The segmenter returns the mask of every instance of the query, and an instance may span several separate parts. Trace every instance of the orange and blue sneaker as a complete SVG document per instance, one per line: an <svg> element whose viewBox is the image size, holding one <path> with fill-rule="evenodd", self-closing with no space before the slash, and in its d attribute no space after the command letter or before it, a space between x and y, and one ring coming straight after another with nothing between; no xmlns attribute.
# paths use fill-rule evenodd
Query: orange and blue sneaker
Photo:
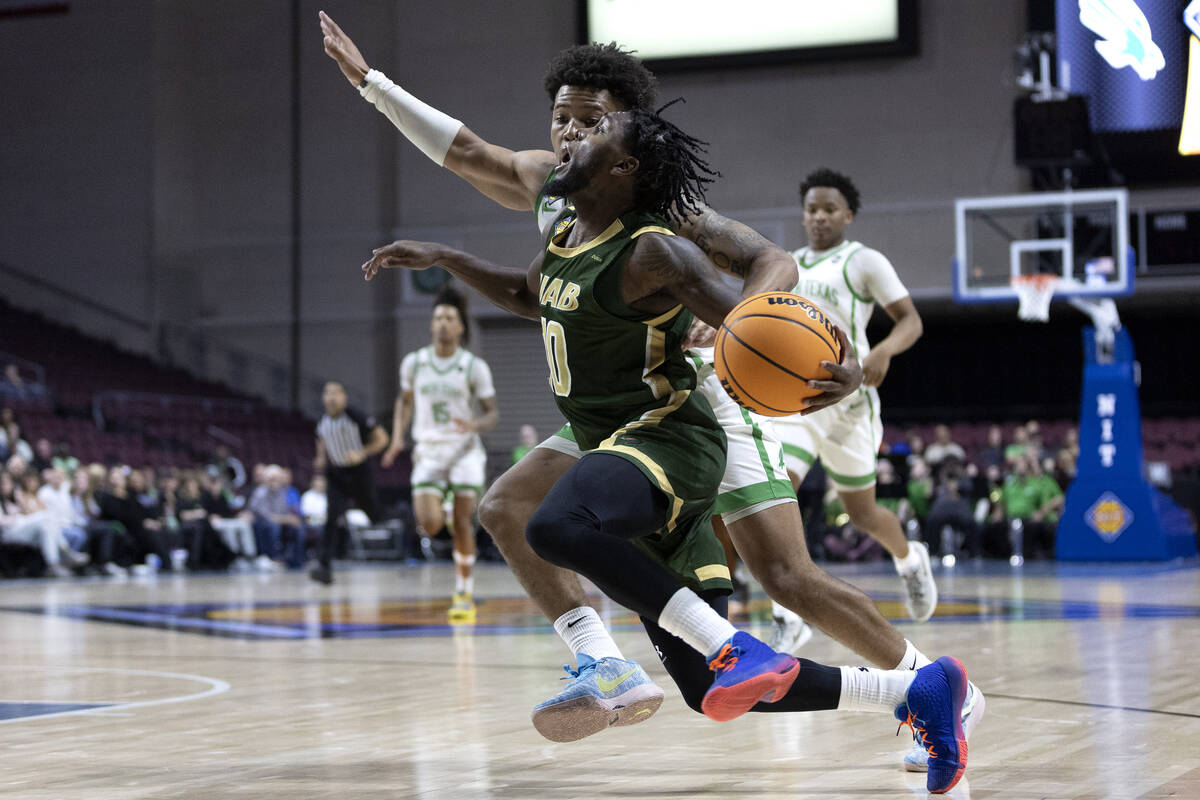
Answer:
<svg viewBox="0 0 1200 800"><path fill-rule="evenodd" d="M586 654L580 654L576 671L564 664L570 683L558 694L534 707L532 714L533 726L546 738L555 742L577 741L608 728L635 724L649 719L663 703L664 693L637 662L613 657L594 659Z"/></svg>
<svg viewBox="0 0 1200 800"><path fill-rule="evenodd" d="M716 673L713 683L704 696L701 707L704 714L715 721L729 721L747 712L758 702L776 702L788 692L799 673L799 662L793 656L777 652L749 634L739 631L724 643L708 660L709 668Z"/></svg>
<svg viewBox="0 0 1200 800"><path fill-rule="evenodd" d="M969 680L967 694L962 707L961 717L965 740L969 743L974 730L983 718L986 707L986 699L983 693ZM914 732L913 745L903 758L904 770L911 772L928 772L929 754L921 740Z"/></svg>
<svg viewBox="0 0 1200 800"><path fill-rule="evenodd" d="M966 670L958 660L950 657L943 657L917 671L906 697L906 701L896 708L895 715L902 725L908 724L928 754L927 790L932 793L945 793L957 784L965 771L968 755L968 746L962 724L962 711L968 690L968 680Z"/></svg>

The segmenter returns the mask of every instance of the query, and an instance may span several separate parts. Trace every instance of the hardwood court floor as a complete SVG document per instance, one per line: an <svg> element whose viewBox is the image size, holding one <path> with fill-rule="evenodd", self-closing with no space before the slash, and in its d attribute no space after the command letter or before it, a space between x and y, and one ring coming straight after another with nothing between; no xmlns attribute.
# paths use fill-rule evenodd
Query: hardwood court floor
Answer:
<svg viewBox="0 0 1200 800"><path fill-rule="evenodd" d="M479 578L480 620L473 630L443 626L450 567L441 564L345 570L331 589L312 585L300 574L167 577L118 583L102 580L0 582L0 796L6 798L125 800L144 798L503 798L507 800L625 798L897 798L924 796L924 776L902 772L899 761L910 740L883 714L752 714L730 723L716 724L686 709L629 614L607 605L620 645L667 687L667 702L656 716L642 725L606 731L582 742L556 745L541 739L528 722L530 707L557 691L567 651L537 615L504 566L484 565ZM1082 567L966 565L938 576L944 601L934 622L899 625L927 654L957 654L988 696L987 715L972 740L966 778L951 796L985 798L1200 798L1200 570L1195 565ZM878 568L843 574L876 596L889 617L902 617L894 575ZM803 654L828 664L858 663L853 655L818 633Z"/></svg>

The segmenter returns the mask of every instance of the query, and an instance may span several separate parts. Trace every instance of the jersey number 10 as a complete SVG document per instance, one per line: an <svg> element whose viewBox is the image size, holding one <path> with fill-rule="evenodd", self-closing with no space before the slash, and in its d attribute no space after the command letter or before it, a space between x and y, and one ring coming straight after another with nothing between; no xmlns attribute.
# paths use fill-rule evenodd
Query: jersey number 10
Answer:
<svg viewBox="0 0 1200 800"><path fill-rule="evenodd" d="M547 361L550 372L549 383L557 396L569 396L571 388L571 374L568 362L565 330L559 322L542 318L542 329Z"/></svg>

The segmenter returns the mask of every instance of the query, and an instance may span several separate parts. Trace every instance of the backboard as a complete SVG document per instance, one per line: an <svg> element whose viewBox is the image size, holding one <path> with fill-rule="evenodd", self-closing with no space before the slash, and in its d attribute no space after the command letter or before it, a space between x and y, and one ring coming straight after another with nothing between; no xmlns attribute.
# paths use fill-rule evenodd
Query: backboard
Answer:
<svg viewBox="0 0 1200 800"><path fill-rule="evenodd" d="M1132 258L1129 240L1128 197L1124 189L1091 190L957 199L955 203L956 249L953 282L955 300L966 303L1015 301L1018 296L1012 281L1020 276L1051 274L1059 279L1055 286L1055 298L1091 298L1124 296L1133 293Z"/></svg>

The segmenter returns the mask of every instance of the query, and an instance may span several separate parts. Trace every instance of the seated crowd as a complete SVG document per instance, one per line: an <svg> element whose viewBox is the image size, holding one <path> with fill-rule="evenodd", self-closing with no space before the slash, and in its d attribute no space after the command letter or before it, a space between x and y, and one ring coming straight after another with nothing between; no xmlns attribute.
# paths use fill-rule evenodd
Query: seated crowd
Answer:
<svg viewBox="0 0 1200 800"><path fill-rule="evenodd" d="M990 426L986 445L971 455L952 439L948 426L937 425L934 441L926 445L919 435L911 433L902 441L885 447L878 461L876 492L878 502L896 512L911 538L924 540L932 555L1005 558L1053 558L1058 517L1063 508L1066 489L1074 478L1078 449L1077 430L1069 427L1055 447L1044 444L1037 420L1015 426L1007 441L1000 425ZM802 502L807 488L811 499L807 518L809 542L815 556L831 560L858 561L882 559L886 554L877 542L853 527L825 476L811 474L801 488Z"/></svg>
<svg viewBox="0 0 1200 800"><path fill-rule="evenodd" d="M163 570L282 569L303 567L325 521L324 479L318 475L303 495L293 486L290 471L275 465L255 465L248 477L239 460L220 447L208 463L187 469L82 464L71 455L69 444L37 439L31 446L10 408L0 409L0 571L9 574L144 574ZM1000 425L990 427L986 445L971 453L952 440L949 427L939 426L928 446L914 433L884 448L877 465L877 501L897 513L911 538L923 539L936 556L1053 558L1055 529L1078 454L1077 432L1070 427L1055 448L1043 444L1039 422L1016 425L1007 440ZM800 488L809 544L815 559L865 562L886 555L877 542L854 528L822 470L814 468Z"/></svg>
<svg viewBox="0 0 1200 800"><path fill-rule="evenodd" d="M303 495L293 486L290 471L276 465L255 465L248 480L239 460L222 451L208 464L189 469L138 467L127 465L80 464L65 443L55 446L43 439L29 447L10 411L4 409L5 436L0 445L0 569L9 575L46 574L57 577L90 573L119 576L177 570L260 569L302 568L307 560L309 543L318 537L325 520L324 480L318 476Z"/></svg>

